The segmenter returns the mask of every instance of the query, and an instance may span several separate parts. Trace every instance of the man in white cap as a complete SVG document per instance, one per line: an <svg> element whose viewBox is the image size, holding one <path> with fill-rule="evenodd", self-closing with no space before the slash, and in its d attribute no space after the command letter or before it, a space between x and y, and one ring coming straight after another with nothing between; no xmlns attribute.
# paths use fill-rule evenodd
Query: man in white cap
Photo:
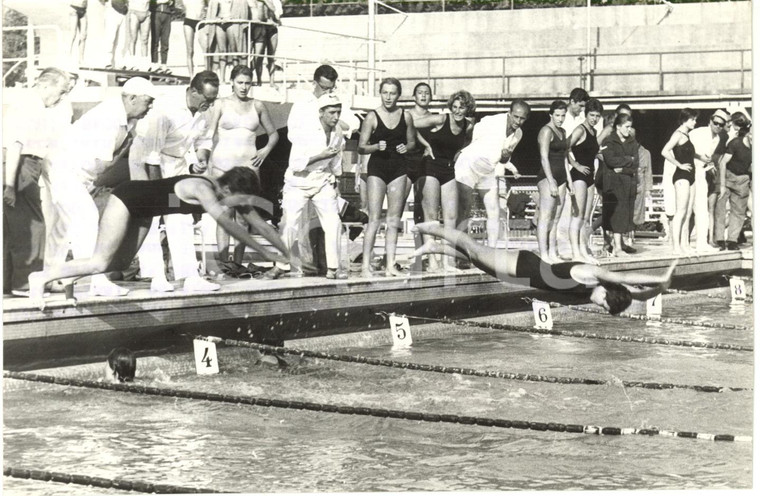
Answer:
<svg viewBox="0 0 760 496"><path fill-rule="evenodd" d="M69 90L69 78L65 72L56 68L47 68L42 71L34 87L12 102L3 116L3 141L5 164L3 180L3 228L4 292L22 295L29 289L26 280L31 272L39 270L43 267L45 231L45 221L42 209L39 182L44 160L48 153L48 149L62 129L58 122L50 118L51 112Z"/></svg>
<svg viewBox="0 0 760 496"><path fill-rule="evenodd" d="M70 241L74 258L90 258L94 252L98 232L99 212L91 194L96 189L99 178L113 167L126 165L124 161L132 140L132 135L136 122L146 116L152 107L156 94L154 85L144 78L135 77L128 80L121 89L120 95L108 98L87 112L64 133L52 152L44 179L51 196L53 219L47 219L48 235L45 258L45 266L65 263ZM91 277L90 296L123 296L129 291L113 284L103 274Z"/></svg>
<svg viewBox="0 0 760 496"><path fill-rule="evenodd" d="M135 139L131 147L129 159L130 175L132 180L159 179L194 173L200 174L205 171L213 144L209 110L217 98L220 84L218 76L213 71L202 71L195 75L184 92L159 99L149 117L137 126ZM184 291L215 291L220 289L220 285L201 278L194 242L194 220L192 215L171 215L163 217L175 280L184 279L183 287ZM169 292L174 290L174 286L167 281L158 228L159 218L156 218L138 254L141 276L151 278L151 291Z"/></svg>
<svg viewBox="0 0 760 496"><path fill-rule="evenodd" d="M291 264L298 271L301 264L295 246L304 209L310 201L314 206L325 234L325 250L328 279L346 279L346 274L339 271L339 238L341 226L338 202L339 194L336 177L342 172L342 153L345 146L345 141L339 123L342 107L340 99L331 93L325 93L317 99L318 120L308 139L301 139L292 145L283 191L284 231L283 236L285 244L291 252ZM278 263L273 270L267 273L268 278L277 278L289 268Z"/></svg>
<svg viewBox="0 0 760 496"><path fill-rule="evenodd" d="M712 114L709 125L694 129L689 134L689 138L695 149L695 197L694 206L696 241L696 251L714 251L716 246L713 234L713 222L714 212L717 196L717 164L713 162L712 156L719 144L721 132L725 130L726 125L730 119L729 113L719 108Z"/></svg>

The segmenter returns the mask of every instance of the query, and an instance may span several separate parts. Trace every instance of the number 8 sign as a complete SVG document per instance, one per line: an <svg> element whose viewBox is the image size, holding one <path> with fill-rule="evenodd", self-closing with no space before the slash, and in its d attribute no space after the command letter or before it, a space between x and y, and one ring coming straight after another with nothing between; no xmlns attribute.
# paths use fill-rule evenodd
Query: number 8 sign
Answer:
<svg viewBox="0 0 760 496"><path fill-rule="evenodd" d="M731 295L732 301L742 300L746 300L746 289L745 284L743 279L735 277L730 278L730 283Z"/></svg>

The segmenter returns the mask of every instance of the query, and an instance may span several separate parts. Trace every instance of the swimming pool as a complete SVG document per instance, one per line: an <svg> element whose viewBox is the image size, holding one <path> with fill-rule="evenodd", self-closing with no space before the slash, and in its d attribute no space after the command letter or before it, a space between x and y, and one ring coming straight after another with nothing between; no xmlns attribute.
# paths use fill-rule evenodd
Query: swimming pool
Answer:
<svg viewBox="0 0 760 496"><path fill-rule="evenodd" d="M626 489L746 489L752 485L752 443L722 442L655 436L602 436L404 420L138 395L6 380L4 396L4 449L6 466L206 488L229 492L305 492ZM604 379L605 385L556 384L426 372L285 355L286 369L262 364L256 351L220 346L221 375L194 376L190 354L138 361L143 384L202 392L525 421L640 428L752 436L753 353L549 336L438 324L414 325L414 345L409 350L392 350L390 331L378 331L285 343L289 347L410 362L549 376ZM647 336L753 346L753 331L643 322L560 309L555 311L555 328L632 336ZM752 305L733 305L697 292L691 295L666 295L663 316L752 326ZM7 494L102 494L122 491L4 478ZM688 389L656 390L622 387L621 382L631 380L694 385L721 385L749 389L709 394ZM524 313L473 320L531 326L532 315Z"/></svg>

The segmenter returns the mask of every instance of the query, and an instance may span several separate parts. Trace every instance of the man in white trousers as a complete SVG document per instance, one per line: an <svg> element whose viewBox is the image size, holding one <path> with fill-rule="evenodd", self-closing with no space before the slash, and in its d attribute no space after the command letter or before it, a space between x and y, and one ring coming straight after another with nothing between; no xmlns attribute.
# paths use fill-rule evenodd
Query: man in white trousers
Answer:
<svg viewBox="0 0 760 496"><path fill-rule="evenodd" d="M64 133L50 154L48 166L42 178L47 182L54 218L48 222L48 235L45 258L45 267L64 263L71 243L71 250L75 259L93 257L99 226L99 212L91 194L95 191L99 177L118 164L126 155L132 140L132 133L137 122L149 113L155 96L155 88L148 80L141 78L132 78L123 85L119 96L105 100L87 112ZM125 296L129 291L110 282L103 273L91 277L90 296Z"/></svg>
<svg viewBox="0 0 760 496"><path fill-rule="evenodd" d="M325 234L325 251L327 266L326 279L346 279L346 274L339 271L339 238L341 226L338 203L338 190L336 177L342 173L342 153L345 146L345 140L338 124L342 108L341 100L333 94L325 93L317 101L319 121L312 130L308 139L303 139L293 144L285 177L283 192L284 230L283 239L291 254L291 264L296 269L300 269L300 261L293 249L296 243L304 210L309 202L314 206ZM288 269L278 264L266 277L276 276Z"/></svg>
<svg viewBox="0 0 760 496"><path fill-rule="evenodd" d="M130 175L132 180L144 180L165 178L205 171L212 144L207 111L217 98L220 79L211 71L202 71L194 76L188 88L178 97L164 97L158 99L152 113L136 128L137 134L130 150ZM163 216L175 280L184 279L184 291L216 291L219 286L200 277L194 242L194 223L192 215L174 215ZM158 229L159 218L156 218L138 254L142 277L152 277L151 290L161 292L174 291L174 286L166 280Z"/></svg>

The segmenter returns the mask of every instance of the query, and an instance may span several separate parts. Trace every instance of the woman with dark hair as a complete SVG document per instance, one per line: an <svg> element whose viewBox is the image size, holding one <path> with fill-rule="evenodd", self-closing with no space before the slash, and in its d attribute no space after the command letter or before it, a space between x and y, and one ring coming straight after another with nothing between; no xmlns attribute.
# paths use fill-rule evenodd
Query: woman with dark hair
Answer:
<svg viewBox="0 0 760 496"><path fill-rule="evenodd" d="M613 232L612 247L612 256L628 256L623 247L622 235L633 230L633 207L635 196L635 175L638 169L638 145L631 131L632 121L630 114L618 113L613 123L613 132L602 142L604 165L607 169L604 175L603 192L603 229Z"/></svg>
<svg viewBox="0 0 760 496"><path fill-rule="evenodd" d="M136 374L136 358L134 353L127 348L121 347L112 349L106 360L106 379L114 383L132 382Z"/></svg>
<svg viewBox="0 0 760 496"><path fill-rule="evenodd" d="M575 203L571 209L571 217L569 230L570 240L574 260L592 263L596 260L591 257L586 236L581 236L581 230L584 226L590 230L590 218L595 193L594 186L594 162L599 149L595 127L602 117L603 107L599 100L592 98L586 104L586 119L572 131L569 141L568 152L568 161L571 167L570 172L574 193L570 200Z"/></svg>
<svg viewBox="0 0 760 496"><path fill-rule="evenodd" d="M724 249L733 250L738 250L738 240L741 233L745 218L751 189L752 169L752 138L750 133L751 123L747 117L741 112L736 112L731 117L732 124L737 131L737 136L728 143L726 150L719 163L720 185L720 199L725 203L726 194L728 194L730 209L728 230L725 240ZM723 238L722 230L716 236Z"/></svg>
<svg viewBox="0 0 760 496"><path fill-rule="evenodd" d="M432 242L426 243L409 256L412 257L427 253L443 253L468 259L477 267L492 276L509 283L524 285L539 289L586 294L592 302L608 310L610 314L616 315L626 309L633 299L644 301L661 293L669 287L672 275L679 259L674 260L668 269L661 275L653 275L636 272L614 272L599 266L574 261L551 264L546 262L534 253L526 250L508 250L492 248L482 245L458 230L444 228L437 222L430 222L417 225L413 228L420 232L444 239L453 246L448 246ZM636 286L647 286L642 289Z"/></svg>
<svg viewBox="0 0 760 496"><path fill-rule="evenodd" d="M557 100L552 103L549 109L550 121L538 132L538 140L541 164L537 177L538 181L539 199L537 233L540 257L548 263L556 263L560 261L557 245L557 228L559 217L564 205L565 194L570 176L565 164L568 144L565 131L562 127L567 109L567 104L563 101Z"/></svg>
<svg viewBox="0 0 760 496"><path fill-rule="evenodd" d="M231 74L232 84L232 95L217 101L213 108L209 128L214 136L214 147L209 159L209 175L216 177L237 166L248 167L258 175L260 167L278 141L278 132L271 119L268 111L263 103L248 96L252 84L253 72L248 66L240 65L234 67ZM229 236L222 226L217 226L218 257L222 264L227 264L229 257ZM232 269L239 271L244 256L245 244L238 244L235 248ZM268 143L262 148L257 150L256 146L257 130L262 126L268 136Z"/></svg>
<svg viewBox="0 0 760 496"><path fill-rule="evenodd" d="M452 229L456 228L458 208L458 197L454 166L456 157L460 150L470 143L474 125L466 119L474 115L476 104L475 100L469 92L461 90L450 95L447 105L450 112L446 114L431 114L414 122L420 133L424 130L429 130L424 136L430 148L424 159L423 211L425 222L437 221L439 208L442 210L444 226ZM434 270L438 267L434 257L429 257L430 269ZM451 269L455 267L454 263L443 264Z"/></svg>
<svg viewBox="0 0 760 496"><path fill-rule="evenodd" d="M259 197L260 187L256 174L250 169L243 167L235 167L216 179L205 176L185 175L150 181L126 181L115 188L101 216L95 252L91 259L77 259L29 275L30 297L40 302L44 309L43 290L48 282L65 278L75 278L118 270L128 267L144 240L154 217L162 215L208 213L231 235L271 261L288 262L287 250L277 232L256 213L255 208L272 209L267 201ZM281 254L271 253L252 238L247 231L230 219L226 212L231 208L237 210L254 230L266 238Z"/></svg>
<svg viewBox="0 0 760 496"><path fill-rule="evenodd" d="M690 220L693 209L695 193L695 169L694 160L696 152L694 147L687 134L695 128L698 113L694 109L687 108L680 111L679 125L663 148L661 153L664 158L676 167L672 180L675 189L676 209L672 224L672 247L675 254L686 254L690 252L689 242L690 238Z"/></svg>
<svg viewBox="0 0 760 496"><path fill-rule="evenodd" d="M376 234L380 224L380 218L384 197L388 198L386 225L386 276L404 276L395 266L395 256L399 225L407 194L407 166L404 155L416 146L416 132L411 114L396 106L401 93L401 84L396 78L386 78L381 81L380 90L382 105L368 114L361 127L358 149L359 154L371 154L368 164L368 208L369 222L364 235L362 270L362 277L372 277L371 260Z"/></svg>

